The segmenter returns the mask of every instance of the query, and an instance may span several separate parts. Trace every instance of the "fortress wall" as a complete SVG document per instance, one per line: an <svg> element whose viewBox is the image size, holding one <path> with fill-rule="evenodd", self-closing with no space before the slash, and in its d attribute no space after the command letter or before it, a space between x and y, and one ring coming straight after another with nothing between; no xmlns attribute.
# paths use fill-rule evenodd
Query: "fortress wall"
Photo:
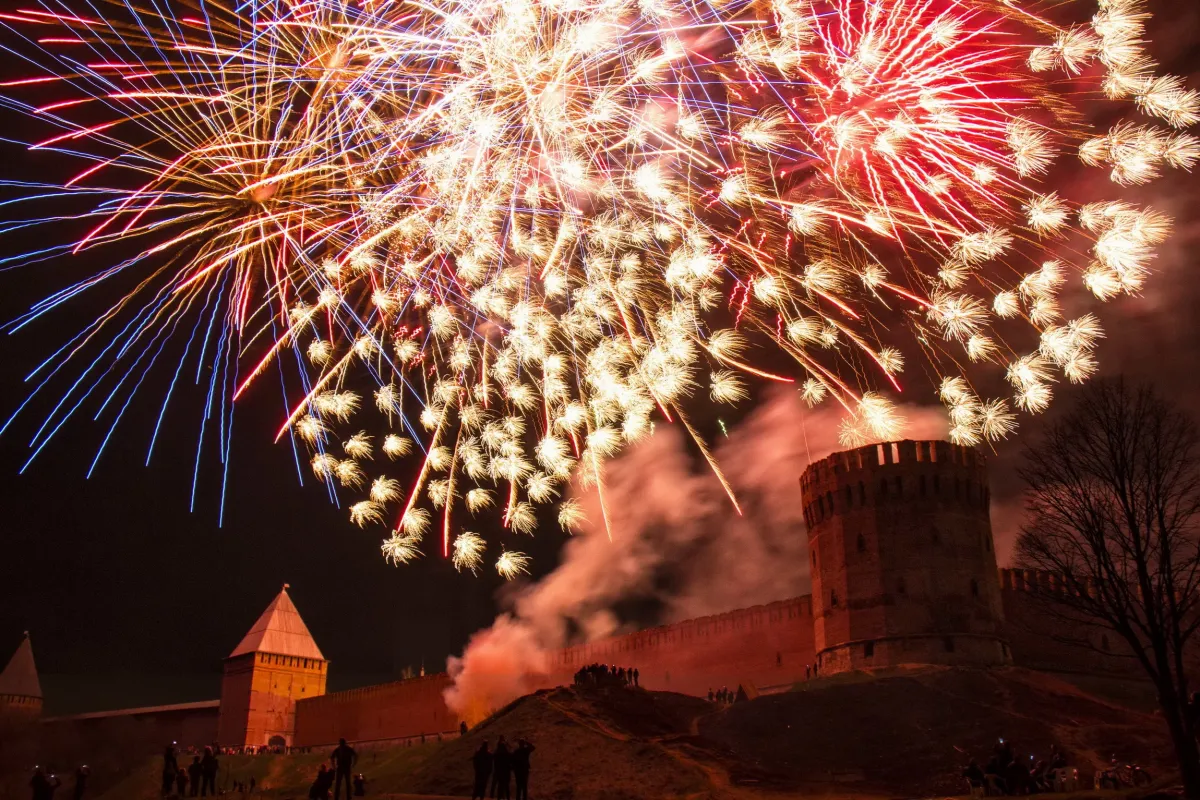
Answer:
<svg viewBox="0 0 1200 800"><path fill-rule="evenodd" d="M295 705L296 728L293 742L296 747L335 745L341 737L353 742L401 739L457 732L459 720L445 705L442 693L452 682L446 673L425 676L334 693L297 701Z"/></svg>
<svg viewBox="0 0 1200 800"><path fill-rule="evenodd" d="M810 597L803 597L686 621L561 650L553 655L543 685L549 687L571 683L578 667L597 662L639 668L640 685L648 689L703 695L710 689L747 683L760 687L792 683L805 678L805 667L814 661ZM292 743L299 748L335 744L340 736L354 742L403 739L457 733L458 717L446 707L442 693L452 682L445 673L304 699L295 703L296 732Z"/></svg>
<svg viewBox="0 0 1200 800"><path fill-rule="evenodd" d="M1007 634L1012 649L1014 661L1017 665L1035 670L1142 678L1144 674L1120 637L1093 626L1070 624L1055 616L1046 606L1046 601L1063 590L1054 574L1034 570L1000 569L1000 575ZM1080 638L1080 633L1093 645L1091 650L1065 643L1057 638L1067 633L1073 638Z"/></svg>
<svg viewBox="0 0 1200 800"><path fill-rule="evenodd" d="M735 687L740 683L751 683L758 687L792 683L804 679L806 666L814 662L811 598L805 596L658 627L559 651L552 662L549 685L570 684L578 668L594 663L638 668L640 685L647 689L705 695L709 688Z"/></svg>
<svg viewBox="0 0 1200 800"><path fill-rule="evenodd" d="M804 680L806 666L815 663L812 597L806 596L648 629L558 651L552 656L543 686L570 684L578 668L594 663L638 668L643 688L704 696L709 690L749 683L760 689ZM443 673L297 701L295 746L325 746L343 736L354 742L396 740L455 733L459 720L445 705L442 693L451 683L449 676ZM1141 678L1137 665L1123 656L1124 644L1111 634L1106 637L1111 655L1104 655L1105 635L1099 630L1089 633L1097 652L1079 649L1055 640L1054 635L1064 624L1047 613L1039 595L1058 591L1052 575L1004 568L997 572L1005 622L1001 633L1010 644L1013 664L1031 669L1127 678Z"/></svg>

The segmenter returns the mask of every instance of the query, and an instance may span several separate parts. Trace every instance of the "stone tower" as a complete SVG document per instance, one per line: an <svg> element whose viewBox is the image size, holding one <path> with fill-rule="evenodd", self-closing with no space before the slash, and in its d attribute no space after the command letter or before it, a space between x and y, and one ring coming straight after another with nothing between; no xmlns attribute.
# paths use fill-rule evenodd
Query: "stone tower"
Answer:
<svg viewBox="0 0 1200 800"><path fill-rule="evenodd" d="M1003 634L1003 613L990 522L987 477L983 456L973 449L938 441L902 441L867 446L834 454L807 467L800 480L808 535L812 584L815 649L821 674L911 664L999 665L1011 662L1009 648Z"/></svg>
<svg viewBox="0 0 1200 800"><path fill-rule="evenodd" d="M328 665L287 593L287 583L239 644L225 660L218 723L218 741L221 746L264 745L291 745L295 727L295 700L324 695Z"/></svg>
<svg viewBox="0 0 1200 800"><path fill-rule="evenodd" d="M43 699L28 632L25 632L20 644L0 676L0 717L7 721L21 722L35 719L41 715Z"/></svg>

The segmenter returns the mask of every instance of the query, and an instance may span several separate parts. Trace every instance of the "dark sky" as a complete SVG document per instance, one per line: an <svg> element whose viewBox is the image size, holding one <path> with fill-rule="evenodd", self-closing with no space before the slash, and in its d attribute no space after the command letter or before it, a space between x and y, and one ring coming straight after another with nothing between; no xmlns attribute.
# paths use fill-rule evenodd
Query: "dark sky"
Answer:
<svg viewBox="0 0 1200 800"><path fill-rule="evenodd" d="M441 669L447 654L459 652L468 635L493 619L499 582L490 571L477 578L458 574L438 556L398 569L382 562L377 534L357 530L313 483L305 467L305 487L299 485L291 447L270 442L279 421L278 383L267 379L238 407L223 526L218 527L220 473L212 458L205 459L196 513L188 512L201 402L196 394L181 394L169 412L153 462L145 468L146 449L159 405L154 395L132 407L90 479L84 477L107 428L80 420L68 425L25 474L19 474L34 427L20 423L0 437L0 501L3 556L0 560L0 661L29 629L51 713L216 698L222 657L231 650L285 581L321 649L332 662L330 685L335 689L393 677L406 665ZM1175 174L1134 194L1175 216L1177 235L1160 249L1159 271L1143 298L1121 300L1098 309L1109 335L1099 351L1104 370L1152 378L1191 409L1200 411L1198 340L1200 220L1194 176ZM0 377L0 413L7 417L28 391L20 379L96 309L84 303L3 341ZM1200 86L1192 50L1200 38L1200 7L1166 1L1153 3L1155 54L1167 70L1189 75L1192 87ZM0 273L0 320L9 319L73 276L79 262ZM5 176L55 171L55 164L8 147L0 151ZM524 546L541 572L552 567L561 536L554 526ZM1013 493L1012 465L1019 443L1007 443L993 461L993 481L1001 497ZM1023 436L1036 433L1036 424L1024 423ZM1066 389L1057 401L1060 408L1070 400ZM4 114L5 124L24 124Z"/></svg>

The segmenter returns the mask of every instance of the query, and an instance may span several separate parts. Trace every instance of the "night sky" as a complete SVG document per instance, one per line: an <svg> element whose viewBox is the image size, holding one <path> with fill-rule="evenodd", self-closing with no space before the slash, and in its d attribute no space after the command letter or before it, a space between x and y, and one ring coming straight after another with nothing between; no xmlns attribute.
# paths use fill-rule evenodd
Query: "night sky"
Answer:
<svg viewBox="0 0 1200 800"><path fill-rule="evenodd" d="M322 651L331 661L331 690L398 677L405 666L442 670L447 655L460 652L469 634L489 623L499 608L500 581L489 567L478 579L458 574L436 554L397 569L379 557L379 532L359 530L316 488L302 453L302 487L290 444L270 442L280 421L279 381L263 380L238 404L221 526L221 472L214 455L214 438L205 443L194 513L189 512L203 395L183 391L171 402L150 467L143 464L176 355L166 352L164 373L150 377L88 480L85 476L108 429L82 415L68 423L23 475L28 441L50 405L36 403L0 439L0 664L29 629L50 714L217 698L221 662L285 582ZM1200 219L1195 176L1174 173L1127 196L1150 202L1176 218L1176 233L1159 251L1158 270L1144 296L1096 307L1109 337L1098 350L1103 371L1153 379L1187 408L1200 415L1200 313ZM22 378L105 305L86 299L1 341L0 416L7 418L29 391ZM1153 1L1152 49L1164 70L1189 76L1192 88L1200 85L1195 43L1200 40L1200 6ZM0 273L0 320L12 319L49 292L99 266L94 256ZM3 177L62 174L49 155L31 156L11 144L0 148ZM993 461L993 493L1009 506L1015 491L1013 469L1020 442L1005 442ZM541 574L552 568L563 534L548 524L538 538L522 544ZM0 255L28 249L30 240L0 239ZM1012 520L1007 515L996 522L1002 547L1011 540ZM5 136L18 136L23 121L4 114ZM1071 391L1061 388L1052 414L1069 406ZM1022 419L1022 436L1036 435L1037 424Z"/></svg>

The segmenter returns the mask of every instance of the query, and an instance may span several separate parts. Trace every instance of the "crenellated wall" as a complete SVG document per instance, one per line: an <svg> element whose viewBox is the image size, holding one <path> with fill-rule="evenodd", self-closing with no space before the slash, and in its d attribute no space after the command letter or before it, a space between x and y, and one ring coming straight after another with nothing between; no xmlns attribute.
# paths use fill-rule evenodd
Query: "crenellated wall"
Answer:
<svg viewBox="0 0 1200 800"><path fill-rule="evenodd" d="M759 689L780 687L804 680L815 659L812 596L805 596L644 630L558 651L551 659L544 686L569 684L579 667L595 663L637 668L643 688L704 696L708 690L752 684ZM459 719L446 707L442 693L452 682L447 674L438 674L305 699L297 702L295 746L325 746L342 737L355 742L396 741L456 733ZM1087 633L1096 651L1083 650L1055 640L1057 620L1041 604L1046 594L1061 591L1051 574L1000 568L997 575L1006 621L1001 635L1010 643L1013 664L1044 671L1138 678L1137 666L1128 658L1122 642L1098 630Z"/></svg>
<svg viewBox="0 0 1200 800"><path fill-rule="evenodd" d="M552 661L550 685L570 683L579 667L594 663L638 668L640 685L648 689L702 695L726 685L731 688L742 682L760 687L792 683L805 677L805 668L814 662L811 597L805 596L645 630L559 651Z"/></svg>

